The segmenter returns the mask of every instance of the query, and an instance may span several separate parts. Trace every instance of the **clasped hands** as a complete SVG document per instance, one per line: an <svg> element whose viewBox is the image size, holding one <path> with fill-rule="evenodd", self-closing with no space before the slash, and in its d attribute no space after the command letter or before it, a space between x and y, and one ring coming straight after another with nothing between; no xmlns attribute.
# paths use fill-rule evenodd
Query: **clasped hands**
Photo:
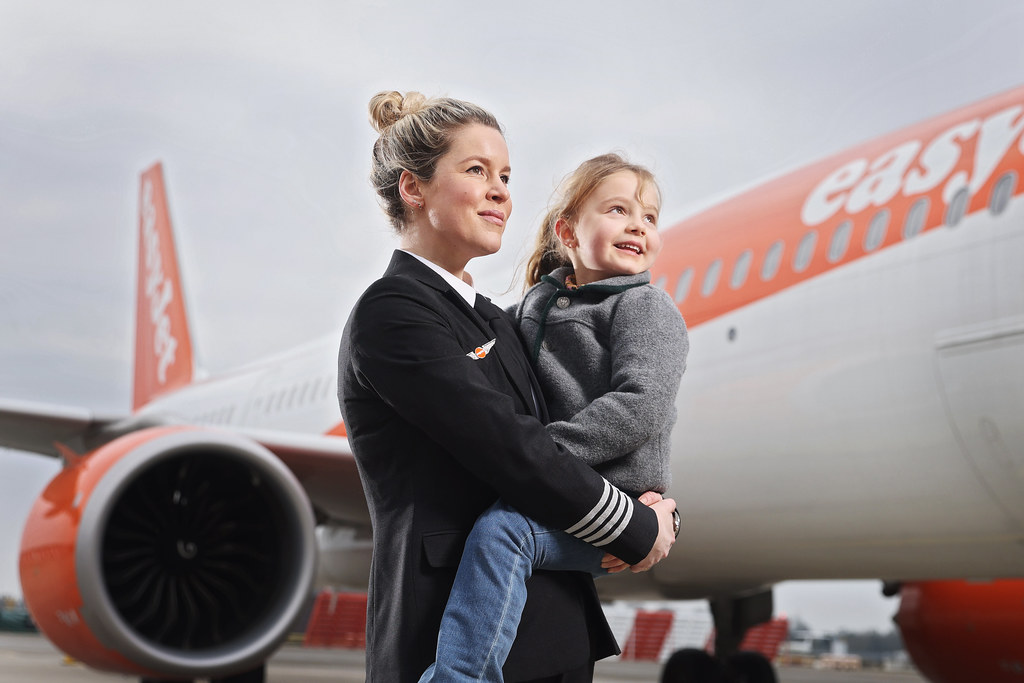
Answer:
<svg viewBox="0 0 1024 683"><path fill-rule="evenodd" d="M602 558L601 567L610 573L617 573L628 569L634 573L646 571L668 556L670 550L676 539L673 517L677 505L673 499L666 499L660 494L649 490L639 497L640 502L652 508L658 516L659 528L658 536L653 547L646 558L636 565L630 565L608 553Z"/></svg>

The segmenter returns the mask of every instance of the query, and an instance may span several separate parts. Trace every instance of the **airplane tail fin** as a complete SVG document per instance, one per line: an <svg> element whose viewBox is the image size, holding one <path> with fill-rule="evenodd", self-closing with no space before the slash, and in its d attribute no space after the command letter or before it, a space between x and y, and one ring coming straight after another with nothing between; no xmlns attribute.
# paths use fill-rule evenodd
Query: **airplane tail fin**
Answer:
<svg viewBox="0 0 1024 683"><path fill-rule="evenodd" d="M161 164L157 163L142 173L140 191L139 232L133 410L137 410L157 396L189 384L193 377L193 352L167 201Z"/></svg>

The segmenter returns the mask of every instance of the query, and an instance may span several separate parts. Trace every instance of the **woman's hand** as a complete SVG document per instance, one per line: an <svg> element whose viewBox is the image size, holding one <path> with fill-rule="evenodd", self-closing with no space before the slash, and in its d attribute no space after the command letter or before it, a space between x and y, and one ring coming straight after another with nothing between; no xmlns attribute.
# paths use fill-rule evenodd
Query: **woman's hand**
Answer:
<svg viewBox="0 0 1024 683"><path fill-rule="evenodd" d="M646 571L668 556L670 550L676 539L674 518L673 513L677 507L674 500L670 498L666 498L650 506L657 514L659 525L659 532L654 545L646 558L638 564L629 569L634 573Z"/></svg>
<svg viewBox="0 0 1024 683"><path fill-rule="evenodd" d="M602 558L601 567L611 574L618 573L627 569L631 566L611 554L607 554ZM647 491L639 496L638 500L649 507L663 500L663 496L660 493L652 491Z"/></svg>

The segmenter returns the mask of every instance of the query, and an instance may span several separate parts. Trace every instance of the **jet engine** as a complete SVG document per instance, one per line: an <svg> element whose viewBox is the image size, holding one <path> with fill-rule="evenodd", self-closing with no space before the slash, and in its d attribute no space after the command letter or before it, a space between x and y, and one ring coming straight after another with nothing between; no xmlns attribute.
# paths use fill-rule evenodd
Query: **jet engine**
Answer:
<svg viewBox="0 0 1024 683"><path fill-rule="evenodd" d="M1024 677L1024 647L1020 639L1021 627L1024 622L1024 580L1005 579L990 581L929 581L904 583L900 589L901 603L895 619L907 650L918 669L933 683L973 683L980 680L989 683L1017 683Z"/></svg>
<svg viewBox="0 0 1024 683"><path fill-rule="evenodd" d="M285 637L311 594L316 562L313 511L302 487L278 458L257 443L233 434L183 427L155 427L121 436L68 466L48 485L31 511L21 542L20 575L26 604L42 632L64 652L95 668L137 675L203 679L251 669L267 659Z"/></svg>

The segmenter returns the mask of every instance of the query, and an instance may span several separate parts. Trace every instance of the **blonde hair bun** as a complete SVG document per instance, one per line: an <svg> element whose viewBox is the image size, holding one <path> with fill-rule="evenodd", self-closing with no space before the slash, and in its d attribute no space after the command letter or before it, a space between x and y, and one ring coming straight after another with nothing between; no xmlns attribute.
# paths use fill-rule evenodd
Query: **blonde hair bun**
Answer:
<svg viewBox="0 0 1024 683"><path fill-rule="evenodd" d="M409 115L414 114L426 108L427 98L421 93L412 91L404 95L397 91L382 91L372 97L369 104L369 112L370 122L378 133L382 133L402 118Z"/></svg>

